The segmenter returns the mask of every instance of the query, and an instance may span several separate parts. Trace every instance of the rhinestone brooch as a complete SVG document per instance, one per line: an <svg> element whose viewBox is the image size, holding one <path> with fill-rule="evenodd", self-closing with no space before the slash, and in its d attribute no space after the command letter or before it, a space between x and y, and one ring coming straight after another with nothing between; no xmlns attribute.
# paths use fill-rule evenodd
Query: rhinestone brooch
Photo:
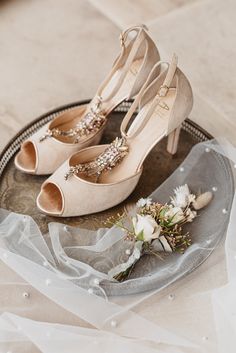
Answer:
<svg viewBox="0 0 236 353"><path fill-rule="evenodd" d="M69 180L67 179L71 176L80 173L84 173L88 176L96 176L96 182L98 182L100 176L103 172L111 170L128 154L128 146L126 142L125 138L119 138L117 137L100 155L93 160L89 162L75 165L70 167L68 172L65 175L65 180Z"/></svg>
<svg viewBox="0 0 236 353"><path fill-rule="evenodd" d="M47 131L44 135L40 137L39 141L41 142L48 138L53 137L57 137L61 136L71 138L76 137L74 141L74 143L78 143L81 138L97 131L104 125L106 119L104 114L101 112L100 107L102 101L100 97L97 103L92 107L91 107L89 112L83 117L75 127L65 131L61 130L57 128L49 129Z"/></svg>

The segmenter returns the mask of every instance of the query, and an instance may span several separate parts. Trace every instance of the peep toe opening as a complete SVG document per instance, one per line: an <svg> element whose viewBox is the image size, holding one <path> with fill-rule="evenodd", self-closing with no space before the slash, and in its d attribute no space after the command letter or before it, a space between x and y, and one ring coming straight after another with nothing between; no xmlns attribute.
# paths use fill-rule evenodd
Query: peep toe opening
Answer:
<svg viewBox="0 0 236 353"><path fill-rule="evenodd" d="M37 201L37 205L39 209L43 212L51 214L58 215L62 214L64 206L63 195L59 187L55 184L51 182L47 182L49 183L44 184L38 196Z"/></svg>
<svg viewBox="0 0 236 353"><path fill-rule="evenodd" d="M15 164L18 169L27 173L35 173L37 165L37 157L36 150L34 145L31 141L27 141L22 144L20 152L17 155L15 159Z"/></svg>

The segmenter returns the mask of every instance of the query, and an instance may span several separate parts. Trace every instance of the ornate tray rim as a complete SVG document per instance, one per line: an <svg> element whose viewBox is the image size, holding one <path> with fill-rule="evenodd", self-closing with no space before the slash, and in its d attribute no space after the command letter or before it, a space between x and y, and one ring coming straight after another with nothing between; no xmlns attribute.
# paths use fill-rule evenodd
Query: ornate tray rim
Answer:
<svg viewBox="0 0 236 353"><path fill-rule="evenodd" d="M17 133L13 136L3 149L0 155L0 176L2 175L9 162L15 154L19 149L21 143L44 124L48 122L52 119L58 114L64 111L72 109L76 107L84 104L88 104L90 101L90 99L83 100L74 102L60 106L56 108L52 109L36 118L27 124ZM202 142L207 141L213 138L209 133L197 124L189 119L186 119L182 126L183 130L187 132L198 142ZM108 292L107 294L112 296L117 294L117 283L104 283L105 288ZM123 112L127 112L132 102L130 101L126 101L121 105L114 111L120 113ZM192 272L193 270L197 268L209 257L212 252L212 250L195 268L180 276L181 278ZM122 294L123 290L118 290L118 295ZM131 295L138 292L135 290L128 294L132 294ZM165 287L171 284L173 282L169 282ZM144 291L144 289L140 289L139 293ZM158 288L154 289L158 291Z"/></svg>

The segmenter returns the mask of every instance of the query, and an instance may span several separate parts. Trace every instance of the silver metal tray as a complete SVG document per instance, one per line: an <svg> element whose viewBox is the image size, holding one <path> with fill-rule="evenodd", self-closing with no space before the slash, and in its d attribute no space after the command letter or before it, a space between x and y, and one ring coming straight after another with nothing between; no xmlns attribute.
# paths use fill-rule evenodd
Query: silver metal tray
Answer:
<svg viewBox="0 0 236 353"><path fill-rule="evenodd" d="M44 234L48 231L47 223L57 221L65 224L94 230L100 227L104 227L104 221L110 216L116 214L121 211L127 202L135 202L141 197L147 196L168 178L181 163L194 145L199 142L206 141L212 137L209 134L190 120L185 121L182 128L179 147L177 155L173 157L168 154L166 150L166 139L163 139L151 152L145 161L143 174L137 187L130 197L123 203L106 211L86 216L60 219L53 217L43 215L37 209L35 203L36 196L45 177L37 176L32 176L24 174L15 169L14 164L14 156L19 149L22 142L44 125L54 118L57 114L88 102L89 101L81 101L58 108L41 116L22 129L8 144L0 155L0 207L15 212L26 214L32 217L37 223ZM108 294L116 295L140 292L149 289L157 288L161 284L148 282L149 275L157 265L154 259L150 256L142 259L133 274L133 280L122 283L103 283ZM130 106L130 102L125 102L112 113L103 137L102 143L110 143L119 133L119 127L124 114ZM203 262L207 256L203 256L197 261L191 265L190 272ZM227 162L224 159L225 168L228 170ZM167 279L166 285L171 282L171 278Z"/></svg>

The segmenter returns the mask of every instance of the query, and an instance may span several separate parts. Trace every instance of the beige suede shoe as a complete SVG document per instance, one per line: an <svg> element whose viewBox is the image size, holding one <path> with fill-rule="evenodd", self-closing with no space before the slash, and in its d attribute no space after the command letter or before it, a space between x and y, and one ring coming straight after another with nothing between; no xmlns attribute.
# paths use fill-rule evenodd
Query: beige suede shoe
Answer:
<svg viewBox="0 0 236 353"><path fill-rule="evenodd" d="M48 214L65 217L70 216L78 216L98 212L112 207L126 199L136 186L141 175L143 162L150 151L164 136L169 135L168 146L169 153L175 154L177 148L180 126L192 109L193 99L191 87L187 79L177 66L177 58L174 54L171 64L158 62L154 67L148 78L124 119L121 125L121 138L117 138L109 145L96 146L84 149L72 156L42 185L41 191L37 199L37 205L40 210ZM139 112L131 124L131 118L139 105ZM158 74L160 67L168 66Z"/></svg>
<svg viewBox="0 0 236 353"><path fill-rule="evenodd" d="M42 175L52 173L72 154L86 147L99 143L109 115L115 108L126 99L132 98L139 92L155 62L160 59L158 51L154 43L147 33L145 25L138 25L129 28L121 34L121 53L115 61L111 71L99 88L93 100L87 105L82 106L63 113L59 115L51 122L41 129L29 139L22 144L20 152L16 155L15 162L16 168L26 173Z"/></svg>

